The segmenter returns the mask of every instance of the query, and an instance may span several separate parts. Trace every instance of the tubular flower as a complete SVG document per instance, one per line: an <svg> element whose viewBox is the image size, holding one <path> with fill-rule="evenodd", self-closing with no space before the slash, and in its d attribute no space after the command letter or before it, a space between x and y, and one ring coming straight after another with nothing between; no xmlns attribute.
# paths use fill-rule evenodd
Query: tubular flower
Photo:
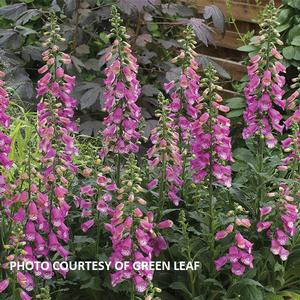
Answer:
<svg viewBox="0 0 300 300"><path fill-rule="evenodd" d="M104 109L107 114L103 121L105 128L102 133L103 139L103 146L100 152L100 158L103 158L110 152L121 154L136 153L139 149L138 142L140 138L140 134L138 128L141 121L141 110L136 103L141 92L140 84L136 77L138 69L137 60L133 55L130 46L126 41L127 37L125 27L121 26L121 18L115 6L113 6L111 22L112 26L111 34L116 38L113 44L106 53L104 58L107 64L107 68L104 71L106 78L104 81L106 88L104 95Z"/></svg>
<svg viewBox="0 0 300 300"><path fill-rule="evenodd" d="M291 88L297 87L297 90L293 92L291 96L287 100L287 109L293 113L284 121L285 128L288 133L288 137L282 141L282 147L284 151L289 154L283 159L283 165L278 167L279 169L284 171L288 168L285 166L290 166L294 174L299 168L300 154L300 107L299 96L300 78L299 74L298 77L293 79L294 83Z"/></svg>
<svg viewBox="0 0 300 300"><path fill-rule="evenodd" d="M198 54L194 50L196 44L195 35L192 27L189 25L184 32L185 37L180 54L171 61L177 63L182 68L178 78L175 80L165 83L164 87L172 101L169 105L170 112L179 133L181 141L181 143L188 143L190 126L190 122L198 118L199 112L202 106L200 102L199 87L200 76L196 73L199 73L199 66L195 58Z"/></svg>
<svg viewBox="0 0 300 300"><path fill-rule="evenodd" d="M261 221L257 225L257 231L260 232L268 229L267 235L271 240L271 245L270 250L274 255L278 255L282 261L288 260L289 252L286 248L290 242L290 238L295 235L296 231L296 224L299 218L298 213L298 209L297 205L293 204L294 198L292 195L293 191L285 184L281 184L279 189L281 193L278 193L279 197L276 208L269 206L268 209L269 213L265 214L263 209L260 210ZM275 215L270 213L274 210Z"/></svg>
<svg viewBox="0 0 300 300"><path fill-rule="evenodd" d="M285 83L285 79L282 73L285 73L285 68L281 61L282 57L276 47L282 44L278 37L276 18L278 11L271 3L267 7L264 13L264 19L260 26L261 27L260 36L257 40L256 44L260 49L257 55L251 57L250 64L247 68L249 82L245 87L244 92L247 106L244 112L244 119L246 123L246 127L243 131L243 138L248 139L256 134L264 138L268 148L273 148L277 143L277 139L273 132L282 133L283 129L283 125L281 124L282 116L278 109L285 110L287 101L283 99L284 92L283 87Z"/></svg>
<svg viewBox="0 0 300 300"><path fill-rule="evenodd" d="M191 162L191 168L193 172L192 178L195 183L198 183L202 181L208 176L211 180L214 176L215 181L220 184L230 187L231 185L231 167L226 164L232 160L230 130L230 120L219 113L222 112L228 112L229 108L221 104L222 98L216 91L221 88L212 83L218 80L215 69L210 65L205 72L204 76L201 81L201 86L204 88L202 100L202 113L197 120L192 123L191 128L192 139L191 142L191 151L193 155Z"/></svg>
<svg viewBox="0 0 300 300"><path fill-rule="evenodd" d="M182 167L179 174L182 181L182 193L181 197L185 198L185 183L187 176L186 172L189 158L191 155L190 143L191 137L191 125L199 116L202 106L199 90L200 86L199 66L196 58L198 55L194 50L197 44L192 26L188 25L184 32L184 39L182 42L182 49L179 55L172 60L172 62L177 64L181 70L177 78L164 84L165 90L172 102L168 105L169 111L170 109L169 116L173 121L173 131L178 133L178 142L179 154L181 155L183 168ZM176 205L179 200L177 197L173 201Z"/></svg>
<svg viewBox="0 0 300 300"><path fill-rule="evenodd" d="M95 225L99 224L99 218L105 216L109 215L112 211L110 204L112 200L112 194L117 188L116 184L113 184L108 176L109 172L111 172L111 168L107 167L103 167L101 171L96 175L96 185L92 185L88 184L81 186L78 195L74 196L74 202L76 207L81 210L81 218L85 221L81 224L81 228L83 232L87 232ZM97 202L93 201L97 198Z"/></svg>
<svg viewBox="0 0 300 300"><path fill-rule="evenodd" d="M242 234L237 231L234 240L235 240L234 245L230 246L226 255L220 257L214 261L215 267L217 271L221 271L222 267L226 265L228 261L231 265L231 272L237 276L242 276L247 268L245 267L253 268L253 260L252 251L253 243L244 238ZM229 234L233 232L233 225L229 225L226 229L218 232L215 237L216 240L220 240L224 238Z"/></svg>
<svg viewBox="0 0 300 300"><path fill-rule="evenodd" d="M5 192L6 188L7 188L6 183L5 177L3 171L10 169L12 165L12 161L8 157L10 152L11 138L6 134L9 129L10 122L10 118L7 114L6 111L9 105L9 96L5 82L3 79L5 75L4 71L0 71L0 193Z"/></svg>
<svg viewBox="0 0 300 300"><path fill-rule="evenodd" d="M60 51L56 43L61 40L55 16L53 14L50 24L50 31L45 35L49 36L45 45L49 48L41 54L45 64L38 72L44 76L37 82L37 94L40 100L37 106L37 129L39 137L39 145L42 167L29 176L28 180L30 187L26 195L27 199L24 223L24 231L27 248L32 255L33 260L43 257L49 261L51 253L55 253L60 257L66 260L68 256L68 252L61 243L69 241L70 229L64 224L70 208L67 202L69 178L76 173L77 169L73 162L73 157L77 152L72 135L76 130L76 125L73 120L74 111L77 101L70 96L75 84L75 77L67 75L64 71L63 66L70 63L70 56ZM35 275L47 279L51 278L54 273L50 270L34 270ZM38 181L42 183L39 187L33 183Z"/></svg>
<svg viewBox="0 0 300 300"><path fill-rule="evenodd" d="M153 270L149 267L154 256L158 256L161 251L167 249L167 244L164 238L159 233L159 229L164 229L172 227L172 221L166 220L158 224L154 223L154 216L152 212L146 210L146 202L142 197L144 190L140 185L141 180L140 171L132 154L130 158L126 165L125 172L121 180L121 187L117 192L117 199L120 203L114 209L109 212L111 218L109 223L105 225L106 230L110 232L113 249L113 253L110 257L110 261L115 269L117 262L123 261L129 261L128 266L111 274L112 285L115 286L125 280L131 279L138 293L144 293L151 283L153 276ZM136 266L144 263L146 267L140 268L137 270Z"/></svg>
<svg viewBox="0 0 300 300"><path fill-rule="evenodd" d="M178 145L179 141L179 136L177 130L174 131L174 121L170 116L169 100L167 99L160 93L158 99L160 107L156 114L159 117L158 126L152 130L150 138L153 145L147 152L149 167L153 172L158 169L160 180L154 179L148 184L148 189L155 189L159 183L160 200L163 200L165 196L165 191L167 191L169 199L177 206L181 199L177 194L183 183L180 177L182 170L182 156L180 153Z"/></svg>

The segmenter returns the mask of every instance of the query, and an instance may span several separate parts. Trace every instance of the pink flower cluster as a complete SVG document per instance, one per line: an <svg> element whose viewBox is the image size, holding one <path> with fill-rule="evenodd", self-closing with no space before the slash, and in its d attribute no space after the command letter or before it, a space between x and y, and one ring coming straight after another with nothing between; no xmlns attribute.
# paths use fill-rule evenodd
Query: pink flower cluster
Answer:
<svg viewBox="0 0 300 300"><path fill-rule="evenodd" d="M133 266L135 262L140 263L150 263L155 255L157 256L163 250L167 249L167 244L164 238L155 232L158 229L168 228L172 226L172 221L163 221L157 225L153 223L153 214L149 211L146 215L138 208L134 209L133 213L128 214L124 214L124 204L119 204L112 214L111 224L106 224L106 229L112 234L111 238L113 246L113 252L110 259L114 267L117 262L130 261L128 267L125 266L124 270L119 270L111 275L112 285L115 286L125 280L130 279L134 282L137 292L142 293L145 291L152 280L154 271L150 269L150 266L140 270L135 270ZM131 236L133 232L135 236Z"/></svg>
<svg viewBox="0 0 300 300"><path fill-rule="evenodd" d="M170 116L169 104L169 100L164 98L161 93L159 96L160 109L162 109L157 113L161 116L158 122L158 126L151 131L150 139L153 145L153 146L147 150L148 163L150 171L159 170L160 182L158 178L153 179L147 186L150 190L155 188L158 184L163 182L165 184L163 193L166 189L169 198L172 203L177 206L181 200L178 193L183 183L182 179L180 177L183 165L182 158L179 148L179 134L174 128L174 121Z"/></svg>
<svg viewBox="0 0 300 300"><path fill-rule="evenodd" d="M200 76L196 73L199 69L198 63L196 62L195 58L190 58L190 65L182 70L182 72L177 81L173 80L165 84L164 85L165 90L169 95L172 101L169 105L170 112L170 116L174 121L174 125L179 127L179 132L182 136L182 139L188 142L190 130L190 126L191 120L197 119L201 105L199 102L200 98L199 90L199 86ZM183 52L181 56L185 57L187 54Z"/></svg>
<svg viewBox="0 0 300 300"><path fill-rule="evenodd" d="M70 63L69 56L60 52L56 45L43 53L43 59L47 64L38 71L46 74L38 81L37 96L44 96L38 105L38 131L40 139L39 144L41 155L42 168L38 171L31 167L30 174L25 174L16 181L11 187L23 187L22 191L15 193L10 199L6 198L3 203L7 214L15 224L24 227L24 233L20 240L12 236L9 243L14 248L20 241L23 246L22 254L13 258L18 261L36 261L42 259L51 260L51 253L55 253L64 259L68 258L68 250L62 246L62 242L68 243L70 230L65 223L70 207L66 200L69 182L67 178L68 172L72 173L76 172L76 168L72 161L72 156L77 153L72 134L76 129L76 125L72 119L76 102L70 95L73 89L75 78L65 74L61 65ZM19 272L16 277L22 289L20 295L21 299L26 300L32 298L25 292L29 292L34 288L32 274ZM49 270L44 270L37 268L33 270L34 275L43 279L50 279L54 274L49 263ZM66 270L58 270L62 275L66 275ZM38 185L39 180L44 184ZM23 189L28 186L27 190Z"/></svg>
<svg viewBox="0 0 300 300"><path fill-rule="evenodd" d="M229 112L229 107L221 104L223 99L216 91L206 86L206 90L204 90L204 95L201 100L202 102L202 113L197 120L192 123L191 128L192 141L191 142L191 151L193 155L193 159L191 161L191 168L193 172L192 178L195 183L198 183L204 180L207 176L211 169L216 182L229 187L231 186L231 167L227 165L228 162L233 161L231 150L230 125L230 120L218 112ZM204 87L206 84L208 78L209 80L208 86L212 84L212 80L217 80L214 69L211 67L205 72L204 79Z"/></svg>
<svg viewBox="0 0 300 300"><path fill-rule="evenodd" d="M266 143L269 148L273 148L277 143L277 139L274 135L273 129L277 132L282 133L283 129L283 125L281 124L282 116L280 112L275 108L277 106L284 110L286 109L286 101L282 98L284 94L283 86L285 85L285 78L282 74L286 71L285 66L280 62L282 56L275 47L271 49L271 53L262 52L263 54L257 54L250 59L250 64L247 68L247 70L249 81L244 90L247 106L244 112L244 119L247 125L243 131L243 138L248 139L254 135L257 134L264 136Z"/></svg>
<svg viewBox="0 0 300 300"><path fill-rule="evenodd" d="M96 180L97 186L93 186L89 184L80 186L79 196L74 196L74 201L76 208L81 209L81 218L86 219L81 225L81 229L83 232L87 232L94 226L97 221L95 212L99 212L102 216L109 215L114 211L110 208L110 204L112 200L112 193L117 190L116 184L111 182L111 179L108 178L106 174L99 173ZM96 196L98 200L94 206L94 199ZM108 168L107 171L111 171Z"/></svg>
<svg viewBox="0 0 300 300"><path fill-rule="evenodd" d="M287 185L282 184L280 188L281 192L280 197L282 198L279 203L278 210L279 214L275 212L275 221L268 221L268 219L272 218L271 212L273 211L273 206L267 206L260 208L260 213L262 221L257 224L257 231L260 232L267 229L267 236L272 239L270 248L271 252L275 255L279 255L282 261L287 261L289 254L289 252L284 246L288 245L290 238L295 235L296 231L296 223L298 219L298 207L294 204L290 203L294 201L294 197L290 195L291 191ZM272 231L270 227L274 223L274 228Z"/></svg>
<svg viewBox="0 0 300 300"><path fill-rule="evenodd" d="M235 235L235 244L230 247L227 254L218 258L214 263L217 271L220 271L225 264L230 261L231 267L231 272L238 276L242 276L247 268L245 267L253 268L253 261L252 250L253 244L249 241L243 237L243 236L239 231ZM215 239L220 240L224 238L228 235L233 232L233 225L229 225L225 230L220 231L216 233Z"/></svg>
<svg viewBox="0 0 300 300"><path fill-rule="evenodd" d="M9 96L5 86L5 83L2 78L5 76L5 72L0 71L0 126L1 124L0 131L0 164L5 170L9 169L12 165L12 161L8 157L10 150L11 138L5 133L9 128L10 122L10 118L7 114L6 111L9 105ZM4 192L6 188L6 181L1 169L0 174L0 192Z"/></svg>
<svg viewBox="0 0 300 300"><path fill-rule="evenodd" d="M153 271L150 267L140 268L135 268L134 264L150 263L154 256L158 256L161 251L167 248L167 243L164 238L159 234L158 230L172 227L173 223L169 220L165 220L158 224L154 223L154 216L152 212L146 210L146 202L142 197L143 188L139 184L138 169L136 166L136 161L131 157L130 161L126 166L126 172L122 181L122 188L119 189L117 199L123 201L113 209L108 211L111 218L109 223L105 224L105 228L111 234L111 238L113 249L113 254L109 257L113 267L116 267L117 262L129 261L128 267L124 263L124 269L118 270L111 275L112 285L115 286L125 280L130 279L133 281L137 292L142 293L146 290L153 278ZM144 207L142 211L140 206Z"/></svg>
<svg viewBox="0 0 300 300"><path fill-rule="evenodd" d="M107 127L102 131L103 141L103 147L100 152L100 157L104 158L109 151L120 154L135 153L139 150L138 142L141 134L137 131L141 121L141 110L136 103L141 92L139 81L137 79L138 66L136 57L132 53L130 46L125 40L126 38L125 29L118 24L113 28L112 33L117 32L115 41L113 43L112 47L108 48L104 58L108 66L104 71L106 78L104 81L106 88L104 95L104 109L108 114L104 119L103 124ZM119 20L119 15L116 11L113 17L115 21Z"/></svg>
<svg viewBox="0 0 300 300"><path fill-rule="evenodd" d="M284 166L288 165L291 161L299 161L300 159L300 132L299 128L300 120L300 106L297 107L296 106L296 101L295 101L298 97L300 92L296 91L287 99L288 107L288 109L291 110L296 107L292 115L284 122L285 128L292 131L292 134L290 135L282 141L282 147L284 151L289 153L283 160L283 164ZM285 169L284 167L281 168Z"/></svg>

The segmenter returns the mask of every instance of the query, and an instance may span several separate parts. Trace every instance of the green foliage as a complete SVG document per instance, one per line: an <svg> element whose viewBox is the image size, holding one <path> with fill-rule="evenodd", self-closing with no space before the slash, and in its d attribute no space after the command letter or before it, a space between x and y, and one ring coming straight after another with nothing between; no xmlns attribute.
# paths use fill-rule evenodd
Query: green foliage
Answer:
<svg viewBox="0 0 300 300"><path fill-rule="evenodd" d="M278 20L279 24L278 29L282 36L284 44L285 45L283 49L283 55L285 59L288 66L290 65L295 67L299 67L300 57L300 28L299 24L300 16L300 2L292 0L283 0L283 6L280 12Z"/></svg>
<svg viewBox="0 0 300 300"><path fill-rule="evenodd" d="M61 34L66 40L58 44L62 50L71 54L72 63L69 72L76 75L77 81L75 96L79 103L80 131L86 135L95 135L99 129L104 115L101 111L104 86L102 74L104 62L101 57L110 44L109 28L110 8L114 1L80 1L76 0L60 1L44 0L40 1L32 0L21 1L1 0L0 5L0 60L6 62L10 77L10 84L20 95L23 100L34 104L35 94L33 86L37 79L37 69L42 65L41 56L43 39L41 35L44 29L45 21L51 11L55 11L61 25ZM144 0L120 0L117 4L126 20L127 33L130 34L134 52L138 54L139 71L142 84L149 88L144 89L140 99L140 104L144 107L143 113L146 118L149 130L153 128L157 91L167 79L164 75L174 71L174 67L169 62L170 58L175 56L180 44L175 40L182 37L181 26L190 22L200 41L207 45L213 41L210 28L207 24L212 20L212 24L220 31L224 31L224 17L221 11L214 5L206 7L205 19L200 19L193 10L173 0L166 4L158 1L153 5ZM220 66L219 71L226 73ZM150 89L154 93L149 93Z"/></svg>

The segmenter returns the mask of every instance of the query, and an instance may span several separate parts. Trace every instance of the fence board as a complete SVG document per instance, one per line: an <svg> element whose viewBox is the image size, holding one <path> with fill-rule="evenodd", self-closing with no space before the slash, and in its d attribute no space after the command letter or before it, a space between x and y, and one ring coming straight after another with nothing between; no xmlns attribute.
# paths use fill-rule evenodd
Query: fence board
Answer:
<svg viewBox="0 0 300 300"><path fill-rule="evenodd" d="M255 23L258 16L259 12L263 10L264 5L259 5L255 4L236 1L216 0L182 0L181 2L188 4L193 7L197 8L202 13L205 6L214 4L220 8L226 17L231 17L237 20ZM275 1L278 6L281 1Z"/></svg>

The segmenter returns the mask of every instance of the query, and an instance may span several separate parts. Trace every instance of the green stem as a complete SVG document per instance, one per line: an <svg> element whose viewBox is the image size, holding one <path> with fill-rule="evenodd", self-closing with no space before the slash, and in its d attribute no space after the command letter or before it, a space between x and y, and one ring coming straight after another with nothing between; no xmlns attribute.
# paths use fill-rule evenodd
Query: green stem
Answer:
<svg viewBox="0 0 300 300"><path fill-rule="evenodd" d="M121 156L118 152L117 156L117 160L116 175L116 183L119 188L120 186L120 180L121 164Z"/></svg>
<svg viewBox="0 0 300 300"><path fill-rule="evenodd" d="M97 230L96 245L96 258L99 252L100 235L100 212L98 212L97 215Z"/></svg>
<svg viewBox="0 0 300 300"><path fill-rule="evenodd" d="M31 144L29 141L28 152L28 185L29 183L28 190L28 198L30 202L31 199L31 180L32 182L31 175Z"/></svg>
<svg viewBox="0 0 300 300"><path fill-rule="evenodd" d="M194 272L192 270L188 270L188 272L190 283L192 296L194 299L196 293L195 288L195 283ZM190 262L194 260L192 258L191 255L190 243L188 246L188 259Z"/></svg>
<svg viewBox="0 0 300 300"><path fill-rule="evenodd" d="M259 209L261 204L263 200L264 192L264 180L262 175L261 174L263 171L264 167L263 163L264 159L264 140L262 136L260 135L259 139L258 152L258 172L260 173L258 176L258 185L256 201L255 206L255 212L258 219L259 217Z"/></svg>
<svg viewBox="0 0 300 300"><path fill-rule="evenodd" d="M135 300L135 287L133 282L132 281L131 290L130 300Z"/></svg>
<svg viewBox="0 0 300 300"><path fill-rule="evenodd" d="M162 164L160 181L159 186L159 205L160 209L159 212L159 216L158 220L161 220L163 211L164 211L165 201L165 191L166 173L166 154L164 149L162 156Z"/></svg>
<svg viewBox="0 0 300 300"><path fill-rule="evenodd" d="M213 149L213 140L212 140L211 141L211 146L210 144L209 152L210 156L209 161L209 187L208 185L209 191L209 209L210 215L209 224L209 228L211 236L211 241L210 250L213 258L214 254L214 212L213 191L213 166L214 162ZM211 89L208 94L209 96L209 104L208 111L209 109L210 116L208 124L209 128L209 132L211 136L211 140L213 135L212 113L211 101L212 97L210 97L211 93Z"/></svg>

